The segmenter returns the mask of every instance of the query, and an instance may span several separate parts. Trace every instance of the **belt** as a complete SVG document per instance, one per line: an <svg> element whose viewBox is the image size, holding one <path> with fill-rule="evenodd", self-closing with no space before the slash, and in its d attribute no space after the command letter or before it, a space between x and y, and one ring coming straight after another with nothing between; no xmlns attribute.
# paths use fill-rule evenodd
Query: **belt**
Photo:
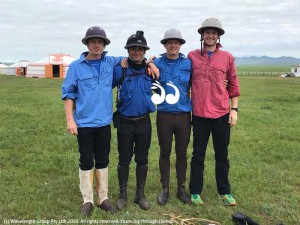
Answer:
<svg viewBox="0 0 300 225"><path fill-rule="evenodd" d="M149 114L146 114L146 115L139 117L126 117L121 115L121 118L131 121L138 121L146 118L149 117Z"/></svg>

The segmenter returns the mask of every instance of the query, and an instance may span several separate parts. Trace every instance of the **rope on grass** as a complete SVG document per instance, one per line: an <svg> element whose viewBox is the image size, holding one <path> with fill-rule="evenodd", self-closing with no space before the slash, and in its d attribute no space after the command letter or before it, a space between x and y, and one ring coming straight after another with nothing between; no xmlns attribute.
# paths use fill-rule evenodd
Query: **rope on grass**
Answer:
<svg viewBox="0 0 300 225"><path fill-rule="evenodd" d="M203 222L210 223L207 225L221 225L221 223L219 222L214 221L205 219L203 218L182 218L181 215L177 216L175 214L171 213L172 214L162 214L165 216L169 216L172 222L179 225L195 225L199 223L193 223L196 222Z"/></svg>

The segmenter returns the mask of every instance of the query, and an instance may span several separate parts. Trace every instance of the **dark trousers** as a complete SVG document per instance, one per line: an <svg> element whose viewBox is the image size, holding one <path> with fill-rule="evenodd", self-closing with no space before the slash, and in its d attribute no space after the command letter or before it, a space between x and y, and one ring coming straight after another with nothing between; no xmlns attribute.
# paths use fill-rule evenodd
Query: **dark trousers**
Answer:
<svg viewBox="0 0 300 225"><path fill-rule="evenodd" d="M187 148L190 140L191 126L191 115L189 112L179 113L157 112L156 124L157 128L157 132L160 148L160 154L159 163L161 178L161 183L165 186L169 184L170 176L170 156L172 147L173 135L175 136L175 144L176 160L175 164L176 166L177 182L182 184L186 181L187 159L186 155L187 153Z"/></svg>
<svg viewBox="0 0 300 225"><path fill-rule="evenodd" d="M229 113L219 118L213 119L197 117L193 115L192 119L193 129L193 154L191 164L190 192L192 194L199 194L202 192L203 188L204 163L208 140L211 132L212 133L213 143L215 154L215 176L217 184L218 194L227 194L231 193L230 189L230 185L228 177L229 172L228 148L230 137L230 128L228 123L229 117Z"/></svg>
<svg viewBox="0 0 300 225"><path fill-rule="evenodd" d="M106 168L109 163L110 144L111 136L111 129L110 124L106 126L97 128L78 128L78 133L77 138L79 147L80 159L79 158L80 163L79 165L81 170L91 170L94 166L94 160L95 162L95 168L98 169Z"/></svg>
<svg viewBox="0 0 300 225"><path fill-rule="evenodd" d="M117 131L118 146L119 158L119 165L129 165L131 161L133 154L135 155L135 162L139 165L148 165L148 156L151 140L151 134L152 130L151 121L149 115L141 120L133 121L123 118L121 118L120 126Z"/></svg>

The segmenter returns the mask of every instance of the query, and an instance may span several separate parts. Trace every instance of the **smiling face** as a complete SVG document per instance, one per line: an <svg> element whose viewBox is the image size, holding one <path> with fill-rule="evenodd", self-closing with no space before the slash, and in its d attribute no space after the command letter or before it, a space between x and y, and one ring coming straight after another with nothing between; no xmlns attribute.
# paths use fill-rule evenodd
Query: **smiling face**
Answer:
<svg viewBox="0 0 300 225"><path fill-rule="evenodd" d="M213 47L216 46L217 42L219 38L219 34L217 29L209 28L207 29L205 29L202 34L202 38L204 42L205 45L209 47Z"/></svg>
<svg viewBox="0 0 300 225"><path fill-rule="evenodd" d="M144 47L132 46L134 47L129 47L128 49L129 57L136 63L138 63L136 64L142 63L142 59L144 59L144 57L146 50Z"/></svg>
<svg viewBox="0 0 300 225"><path fill-rule="evenodd" d="M99 38L91 38L87 40L87 45L89 52L89 53L87 57L89 59L98 59L102 56L101 55L105 48L105 43L103 39Z"/></svg>
<svg viewBox="0 0 300 225"><path fill-rule="evenodd" d="M181 45L180 41L176 39L170 39L165 42L164 46L166 50L166 52L167 58L174 59L178 58Z"/></svg>

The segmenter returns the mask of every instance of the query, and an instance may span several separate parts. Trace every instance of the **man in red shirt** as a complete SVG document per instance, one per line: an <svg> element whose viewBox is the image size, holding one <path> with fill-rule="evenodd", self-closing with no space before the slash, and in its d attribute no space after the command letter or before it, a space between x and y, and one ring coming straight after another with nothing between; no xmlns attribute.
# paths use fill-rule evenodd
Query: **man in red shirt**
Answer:
<svg viewBox="0 0 300 225"><path fill-rule="evenodd" d="M218 40L225 32L222 28L220 21L214 18L207 18L197 32L201 35L201 50L198 49L190 52L187 57L192 61L192 101L193 115L192 119L194 144L193 142L193 154L191 164L190 190L192 203L199 205L204 204L200 195L203 189L203 178L205 154L210 134L212 132L213 143L215 154L215 173L218 192L223 199L225 204L232 206L236 205L236 201L231 195L230 185L228 177L229 172L228 148L230 137L230 128L236 125L238 108L238 97L240 94L238 79L236 75L236 69L233 56L228 52L219 49L222 47ZM227 88L223 86L223 80L228 80ZM229 103L231 100L231 108Z"/></svg>

